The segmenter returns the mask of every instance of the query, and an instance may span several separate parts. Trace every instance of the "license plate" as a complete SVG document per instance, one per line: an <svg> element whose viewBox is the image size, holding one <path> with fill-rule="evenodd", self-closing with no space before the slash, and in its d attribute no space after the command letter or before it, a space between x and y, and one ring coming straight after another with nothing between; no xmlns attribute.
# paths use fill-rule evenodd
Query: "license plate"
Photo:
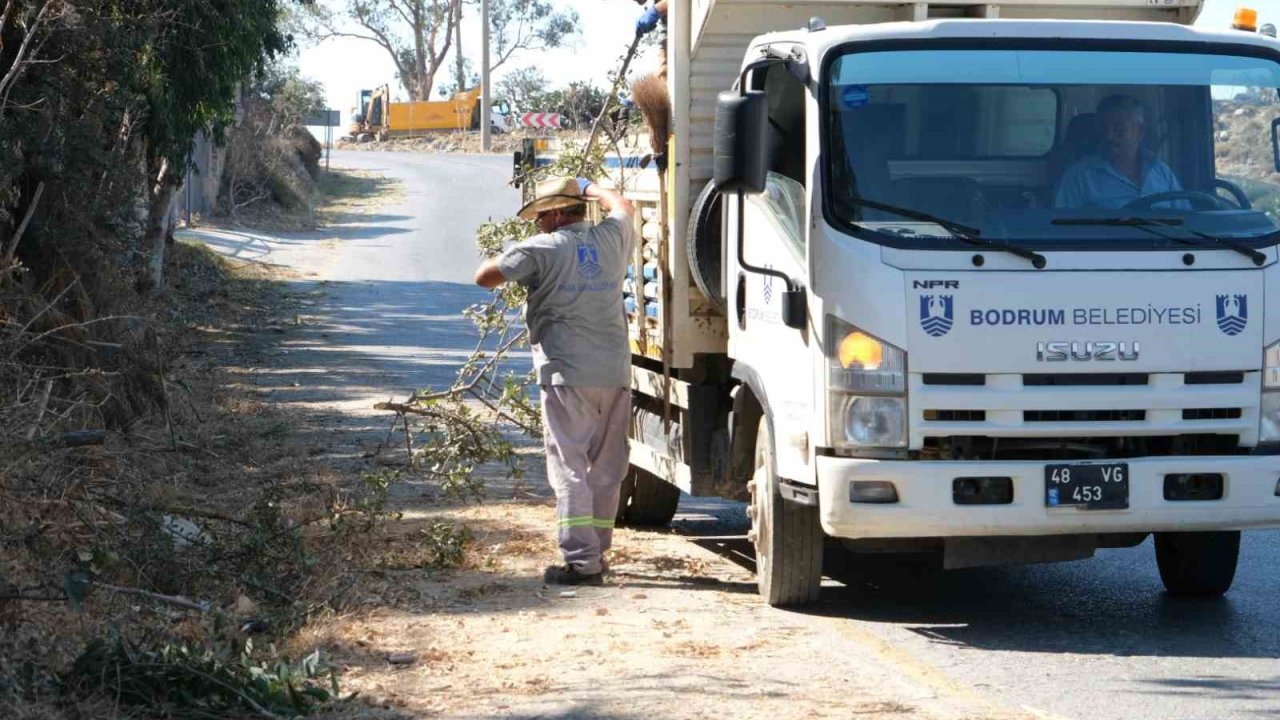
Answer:
<svg viewBox="0 0 1280 720"><path fill-rule="evenodd" d="M1107 464L1061 464L1047 465L1045 469L1046 506L1051 507L1075 506L1084 509L1123 509L1129 507L1129 473L1127 463Z"/></svg>

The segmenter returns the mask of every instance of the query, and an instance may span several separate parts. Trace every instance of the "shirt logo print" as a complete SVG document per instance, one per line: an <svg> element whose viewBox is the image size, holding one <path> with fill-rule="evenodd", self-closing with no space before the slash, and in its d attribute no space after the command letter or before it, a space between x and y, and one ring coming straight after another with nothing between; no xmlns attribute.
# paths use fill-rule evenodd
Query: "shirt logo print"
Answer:
<svg viewBox="0 0 1280 720"><path fill-rule="evenodd" d="M585 279L591 279L596 277L603 271L599 261L598 249L594 244L586 243L579 243L576 248L577 254L578 271L581 277Z"/></svg>

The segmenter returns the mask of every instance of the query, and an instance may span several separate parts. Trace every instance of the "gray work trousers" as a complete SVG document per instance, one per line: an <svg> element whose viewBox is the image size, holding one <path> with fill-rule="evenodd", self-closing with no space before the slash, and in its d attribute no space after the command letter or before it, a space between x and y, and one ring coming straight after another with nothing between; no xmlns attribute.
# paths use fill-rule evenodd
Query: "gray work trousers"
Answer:
<svg viewBox="0 0 1280 720"><path fill-rule="evenodd" d="M631 402L630 387L577 387L545 385L541 387L545 443L549 481L557 497L558 540L566 563L586 574L600 573L602 554L610 548L622 481L628 468L628 431Z"/></svg>

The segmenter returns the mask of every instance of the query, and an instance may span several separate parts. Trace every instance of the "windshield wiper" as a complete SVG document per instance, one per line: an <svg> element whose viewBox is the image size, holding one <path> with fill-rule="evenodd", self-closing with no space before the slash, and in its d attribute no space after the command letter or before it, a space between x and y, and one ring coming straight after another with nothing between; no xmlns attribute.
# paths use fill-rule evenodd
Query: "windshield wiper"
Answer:
<svg viewBox="0 0 1280 720"><path fill-rule="evenodd" d="M1090 218L1058 218L1051 221L1052 225L1073 226L1097 226L1134 227L1166 239L1197 247L1205 246L1185 238L1161 232L1156 228L1174 228L1198 238L1222 247L1230 249L1251 259L1256 266L1263 266L1268 259L1264 253L1235 241L1184 227L1182 219L1172 218L1117 217L1096 219Z"/></svg>
<svg viewBox="0 0 1280 720"><path fill-rule="evenodd" d="M855 196L848 201L855 205L898 215L905 218L937 225L943 228L959 239L970 244L1010 253L1028 260L1038 269L1046 267L1046 260L1044 256L1029 249L1002 241L983 237L979 229L919 211L878 202Z"/></svg>

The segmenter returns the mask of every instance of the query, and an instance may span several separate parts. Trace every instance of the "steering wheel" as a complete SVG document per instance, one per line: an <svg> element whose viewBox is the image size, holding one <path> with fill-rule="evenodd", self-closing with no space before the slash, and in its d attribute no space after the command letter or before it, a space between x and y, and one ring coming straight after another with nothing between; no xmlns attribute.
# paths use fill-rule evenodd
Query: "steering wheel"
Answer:
<svg viewBox="0 0 1280 720"><path fill-rule="evenodd" d="M1151 210L1155 204L1176 201L1185 201L1191 205L1192 209L1202 211L1221 210L1228 209L1223 199L1200 191L1183 190L1177 191L1160 193L1140 197L1130 202L1123 208L1127 210Z"/></svg>
<svg viewBox="0 0 1280 720"><path fill-rule="evenodd" d="M1236 184L1221 178L1216 178L1213 182L1215 189L1225 189L1232 197L1240 209L1245 210L1253 209L1251 203L1248 197L1242 189Z"/></svg>

